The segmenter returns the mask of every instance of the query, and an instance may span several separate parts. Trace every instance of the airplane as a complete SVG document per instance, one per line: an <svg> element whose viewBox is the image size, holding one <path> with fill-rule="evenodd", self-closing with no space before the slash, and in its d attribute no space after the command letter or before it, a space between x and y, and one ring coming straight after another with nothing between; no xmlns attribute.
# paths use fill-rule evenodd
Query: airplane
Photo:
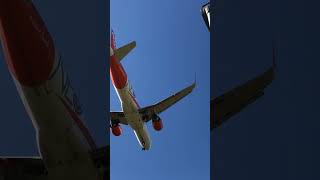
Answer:
<svg viewBox="0 0 320 180"><path fill-rule="evenodd" d="M81 115L81 106L79 105L77 97L62 64L62 60L55 47L52 39L40 15L31 0L0 0L0 39L3 47L4 57L13 80L26 110L33 124L36 134L39 156L31 157L0 157L0 179L11 180L50 180L54 179L61 180L73 179L82 180L99 180L106 179L109 172L109 146L101 147L97 147L92 137L83 122Z"/></svg>
<svg viewBox="0 0 320 180"><path fill-rule="evenodd" d="M275 65L276 51L275 44L273 41L273 65L269 68L265 72L243 84L238 86L231 90L215 98L210 101L210 129L212 130L220 126L228 120L233 116L242 110L250 104L254 102L262 96L264 95L264 91L267 86L270 85L274 78L275 74L276 64ZM204 4L200 10L204 21L209 31L210 31L210 0L208 3Z"/></svg>
<svg viewBox="0 0 320 180"><path fill-rule="evenodd" d="M171 106L179 101L192 92L196 85L195 83L189 86L177 93L167 98L160 102L153 105L142 108L139 106L132 88L128 81L127 75L120 61L136 46L136 42L134 41L117 49L115 43L115 37L113 31L111 35L110 60L110 74L114 88L119 98L121 105L122 111L116 112L110 112L110 127L113 135L118 136L122 135L122 130L120 124L124 125L128 125L132 128L137 139L139 143L143 150L149 150L151 146L151 140L149 135L147 129L146 123L152 120L153 127L156 131L160 131L163 127L163 124L161 119L158 115L167 109Z"/></svg>

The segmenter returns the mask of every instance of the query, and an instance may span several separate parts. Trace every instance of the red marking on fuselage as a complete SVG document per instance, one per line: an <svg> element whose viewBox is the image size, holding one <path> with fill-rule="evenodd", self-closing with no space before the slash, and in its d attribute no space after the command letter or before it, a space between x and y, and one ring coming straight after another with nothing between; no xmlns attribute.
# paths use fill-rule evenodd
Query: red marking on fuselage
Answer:
<svg viewBox="0 0 320 180"><path fill-rule="evenodd" d="M119 61L118 61L114 55L110 57L110 75L114 86L118 89L122 89L126 86L127 82L127 75L123 67Z"/></svg>
<svg viewBox="0 0 320 180"><path fill-rule="evenodd" d="M78 127L86 139L92 150L97 148L97 147L89 131L83 123L83 122L80 118L76 112L74 112L68 104L62 97L58 96L59 98L62 102L66 108L68 112L71 116L72 119Z"/></svg>
<svg viewBox="0 0 320 180"><path fill-rule="evenodd" d="M114 86L118 89L123 89L127 84L127 75L122 65L119 61L114 54L110 54L110 75ZM111 37L111 45L112 53L115 53L116 49L115 40L115 36L112 30Z"/></svg>
<svg viewBox="0 0 320 180"><path fill-rule="evenodd" d="M5 58L10 71L21 84L27 86L36 86L45 82L48 78L53 66L55 55L55 51L53 41L36 9L32 3L25 0L0 0L0 36L4 50Z"/></svg>

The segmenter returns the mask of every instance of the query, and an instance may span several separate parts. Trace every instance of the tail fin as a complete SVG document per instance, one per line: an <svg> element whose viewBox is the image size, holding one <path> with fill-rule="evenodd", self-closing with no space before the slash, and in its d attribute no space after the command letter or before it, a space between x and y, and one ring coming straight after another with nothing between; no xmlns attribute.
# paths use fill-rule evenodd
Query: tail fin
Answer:
<svg viewBox="0 0 320 180"><path fill-rule="evenodd" d="M111 32L111 47L114 51L116 49L115 36L113 29Z"/></svg>
<svg viewBox="0 0 320 180"><path fill-rule="evenodd" d="M111 32L111 47L114 51L114 54L119 62L133 49L136 47L136 43L137 42L133 41L130 43L121 47L118 49L116 48L115 35L113 29Z"/></svg>

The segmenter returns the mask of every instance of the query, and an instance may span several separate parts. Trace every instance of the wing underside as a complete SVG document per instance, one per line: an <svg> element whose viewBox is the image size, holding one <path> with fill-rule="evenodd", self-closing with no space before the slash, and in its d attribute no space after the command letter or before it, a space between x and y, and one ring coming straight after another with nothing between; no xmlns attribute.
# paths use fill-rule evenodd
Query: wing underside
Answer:
<svg viewBox="0 0 320 180"><path fill-rule="evenodd" d="M271 83L274 78L275 67L270 67L266 72L242 85L237 87L226 93L210 101L211 111L210 117L211 121L211 129L218 127L225 122L232 116L240 111L247 106L255 101L264 94L264 89Z"/></svg>
<svg viewBox="0 0 320 180"><path fill-rule="evenodd" d="M121 111L117 111L119 112L110 112L110 119L112 123L113 124L117 124L119 123L124 125L128 125L128 123L125 117L125 114Z"/></svg>
<svg viewBox="0 0 320 180"><path fill-rule="evenodd" d="M144 121L147 122L152 119L155 115L159 114L166 110L170 107L175 104L182 99L192 92L196 85L194 82L193 84L189 86L175 94L153 105L145 107L141 109L140 108L140 113Z"/></svg>

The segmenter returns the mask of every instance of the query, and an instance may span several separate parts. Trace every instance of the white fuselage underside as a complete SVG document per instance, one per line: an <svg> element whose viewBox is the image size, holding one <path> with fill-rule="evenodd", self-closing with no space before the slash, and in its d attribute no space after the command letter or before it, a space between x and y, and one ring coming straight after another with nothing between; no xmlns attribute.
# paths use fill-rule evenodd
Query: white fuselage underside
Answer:
<svg viewBox="0 0 320 180"><path fill-rule="evenodd" d="M13 77L17 88L24 105L36 131L39 153L48 171L48 179L55 179L68 180L72 179L81 180L99 180L103 177L99 177L98 172L91 158L90 150L93 150L84 134L79 125L72 116L69 109L73 110L72 106L73 102L66 101L70 107L70 109L67 108L62 99L66 100L67 93L73 93L70 88L69 92L65 92L67 86L64 82L66 78L61 66L61 63L57 58L53 69L55 70L50 79L42 85L35 87L26 87L22 85Z"/></svg>
<svg viewBox="0 0 320 180"><path fill-rule="evenodd" d="M134 97L130 91L128 83L127 83L125 87L121 89L119 89L115 88L116 91L120 100L122 109L124 113L129 126L132 128L141 147L145 149L146 150L150 149L151 143L150 137L147 130L146 124L142 119L139 113L139 106L136 101Z"/></svg>

